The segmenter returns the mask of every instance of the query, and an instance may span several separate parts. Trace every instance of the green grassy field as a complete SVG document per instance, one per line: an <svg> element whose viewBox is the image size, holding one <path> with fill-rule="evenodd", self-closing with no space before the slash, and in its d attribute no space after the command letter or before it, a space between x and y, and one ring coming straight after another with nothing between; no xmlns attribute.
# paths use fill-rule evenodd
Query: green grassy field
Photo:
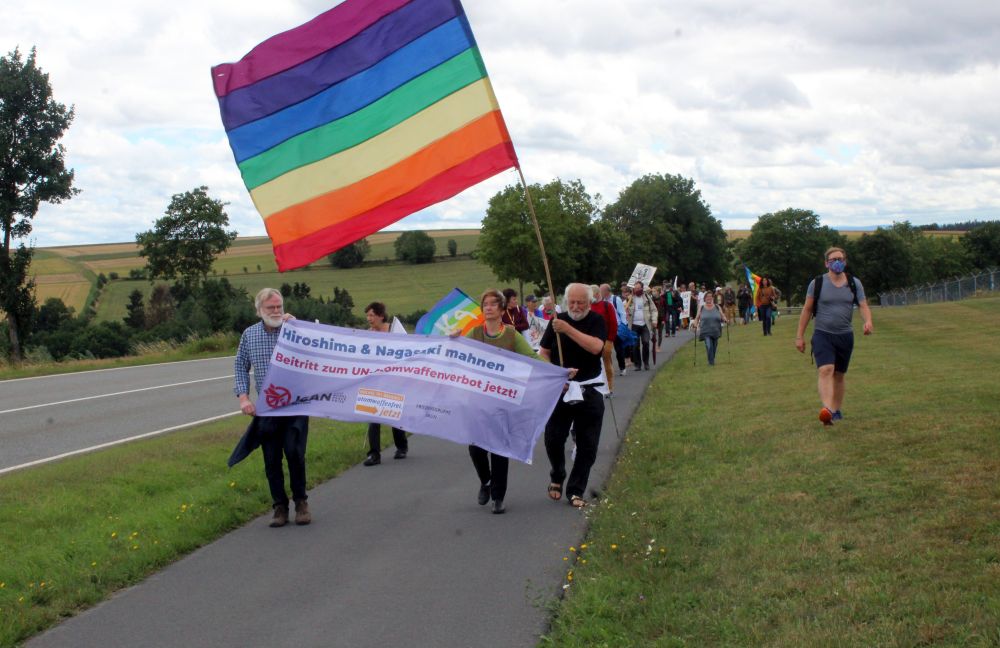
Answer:
<svg viewBox="0 0 1000 648"><path fill-rule="evenodd" d="M0 576L0 646L12 646L64 618L103 599L116 590L135 583L183 555L269 510L270 498L257 453L229 471L225 463L248 418L232 417L206 426L18 472L0 476ZM331 478L364 456L366 426L314 419L311 424L309 444L309 487Z"/></svg>
<svg viewBox="0 0 1000 648"><path fill-rule="evenodd" d="M692 646L1000 646L1000 415L996 378L1000 371L1000 346L993 340L1000 317L1000 298L874 311L875 336L858 339L848 379L844 421L828 429L819 425L814 367L792 347L795 321L780 319L772 338L761 337L758 327L734 328L730 349L723 338L716 367L707 367L702 346L695 369L691 344L656 377L636 415L601 503L590 510L590 530L584 544L568 549L567 590L543 645L563 647Z"/></svg>

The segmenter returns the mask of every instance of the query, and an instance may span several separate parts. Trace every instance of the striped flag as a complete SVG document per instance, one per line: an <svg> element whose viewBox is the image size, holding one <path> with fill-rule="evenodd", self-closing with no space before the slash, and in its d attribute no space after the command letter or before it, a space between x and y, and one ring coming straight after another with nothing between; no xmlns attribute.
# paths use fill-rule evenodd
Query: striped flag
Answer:
<svg viewBox="0 0 1000 648"><path fill-rule="evenodd" d="M750 313L752 314L756 312L756 303L761 281L761 277L751 272L749 268L744 263L745 274L752 293L752 298L750 306Z"/></svg>
<svg viewBox="0 0 1000 648"><path fill-rule="evenodd" d="M305 24L264 41L237 62L215 66L211 71L224 125L240 172L271 238L278 267L283 271L303 266L517 164L515 152L460 0L347 0Z"/></svg>
<svg viewBox="0 0 1000 648"><path fill-rule="evenodd" d="M429 312L420 318L415 327L415 333L429 335L448 335L458 328L463 336L474 327L483 323L483 315L479 304L458 288L454 288L451 292L434 305Z"/></svg>

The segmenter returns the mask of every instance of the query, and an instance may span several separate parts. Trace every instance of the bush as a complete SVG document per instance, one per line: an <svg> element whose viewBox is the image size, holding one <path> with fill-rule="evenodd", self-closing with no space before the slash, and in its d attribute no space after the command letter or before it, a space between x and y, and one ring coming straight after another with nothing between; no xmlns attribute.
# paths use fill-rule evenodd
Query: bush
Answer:
<svg viewBox="0 0 1000 648"><path fill-rule="evenodd" d="M195 354L200 353L230 351L234 350L239 344L239 337L231 332L225 333L216 333L205 337L193 336L184 344L182 348L185 352Z"/></svg>
<svg viewBox="0 0 1000 648"><path fill-rule="evenodd" d="M118 272L110 272L108 276L109 280L113 281L117 280L121 277L120 276Z"/></svg>
<svg viewBox="0 0 1000 648"><path fill-rule="evenodd" d="M457 242L453 239L449 239L447 242L447 249L450 257L455 257L457 253Z"/></svg>
<svg viewBox="0 0 1000 648"><path fill-rule="evenodd" d="M130 332L121 322L102 322L84 328L79 336L75 337L72 347L72 354L81 358L88 355L98 358L110 358L128 355L130 351Z"/></svg>
<svg viewBox="0 0 1000 648"><path fill-rule="evenodd" d="M370 252L370 245L367 239L361 239L334 252L327 257L329 262L333 267L342 269L353 268L361 266L365 258Z"/></svg>
<svg viewBox="0 0 1000 648"><path fill-rule="evenodd" d="M402 233L396 240L394 244L397 259L413 264L432 262L436 252L436 244L433 238L421 229Z"/></svg>

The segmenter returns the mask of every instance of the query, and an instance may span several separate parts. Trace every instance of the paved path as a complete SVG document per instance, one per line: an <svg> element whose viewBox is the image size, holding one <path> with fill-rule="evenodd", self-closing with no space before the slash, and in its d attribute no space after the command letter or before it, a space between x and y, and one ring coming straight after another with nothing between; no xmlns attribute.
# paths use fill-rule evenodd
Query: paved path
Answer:
<svg viewBox="0 0 1000 648"><path fill-rule="evenodd" d="M182 426L238 412L239 408L232 391L233 357L210 359L91 371L33 378L0 381L0 474L15 468L139 436L167 432Z"/></svg>
<svg viewBox="0 0 1000 648"><path fill-rule="evenodd" d="M563 502L547 500L548 464L540 441L531 466L512 461L506 515L493 515L475 502L479 485L464 446L415 435L407 459L395 462L388 453L382 465L373 468L355 467L309 492L315 523L306 527L268 528L269 516L261 517L174 564L135 587L33 639L29 647L83 646L234 647L262 646L413 647L533 647L548 625L549 605L561 592L569 546L579 543L586 530L586 517ZM632 372L617 381L613 408L623 433L654 372ZM619 446L610 408L606 409L601 445L589 487L598 489L606 480ZM662 367L674 349L691 337L665 339L658 366Z"/></svg>

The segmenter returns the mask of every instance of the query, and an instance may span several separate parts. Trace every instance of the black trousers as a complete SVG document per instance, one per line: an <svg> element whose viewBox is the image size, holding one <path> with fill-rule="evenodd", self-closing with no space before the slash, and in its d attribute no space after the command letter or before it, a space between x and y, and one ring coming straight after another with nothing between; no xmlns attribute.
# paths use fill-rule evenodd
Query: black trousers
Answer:
<svg viewBox="0 0 1000 648"><path fill-rule="evenodd" d="M650 346L650 330L648 326L644 325L632 325L632 330L636 335L638 339L637 343L633 348L632 356L633 364L638 368L643 367L649 368Z"/></svg>
<svg viewBox="0 0 1000 648"><path fill-rule="evenodd" d="M490 484L490 493L493 500L503 500L507 489L509 462L507 457L489 452L475 445L468 445L469 453L481 484Z"/></svg>
<svg viewBox="0 0 1000 648"><path fill-rule="evenodd" d="M258 417L261 425L261 447L264 460L265 472L274 506L288 506L289 500L285 490L282 457L287 461L293 500L298 501L306 500L306 465L305 458L308 434L308 417L303 416L285 417Z"/></svg>
<svg viewBox="0 0 1000 648"><path fill-rule="evenodd" d="M551 466L550 477L552 482L562 484L567 476L566 469L565 446L571 426L574 432L577 451L565 490L567 497L574 495L582 497L585 493L590 472L596 458L600 437L605 406L602 394L594 389L585 387L583 391L584 401L572 404L559 400L546 426L545 433L545 447Z"/></svg>
<svg viewBox="0 0 1000 648"><path fill-rule="evenodd" d="M380 441L381 428L380 424L370 423L368 429L369 455L380 457L381 444ZM392 432L394 443L396 448L405 452L408 450L408 443L405 431L393 427Z"/></svg>
<svg viewBox="0 0 1000 648"><path fill-rule="evenodd" d="M625 369L626 347L624 346L620 337L616 337L613 343L614 348L619 369L621 371Z"/></svg>

